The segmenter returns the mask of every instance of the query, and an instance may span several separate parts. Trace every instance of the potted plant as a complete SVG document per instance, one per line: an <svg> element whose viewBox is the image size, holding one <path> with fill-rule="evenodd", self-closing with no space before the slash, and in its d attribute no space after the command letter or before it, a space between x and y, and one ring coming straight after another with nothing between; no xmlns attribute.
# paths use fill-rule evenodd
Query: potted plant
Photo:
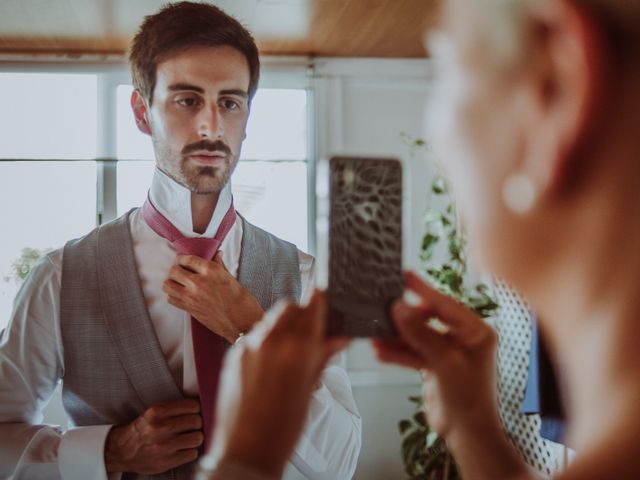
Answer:
<svg viewBox="0 0 640 480"><path fill-rule="evenodd" d="M438 173L431 184L429 191L430 198L429 205L437 204L438 197L445 201L444 208L429 207L424 216L425 230L421 246L421 260L423 264L423 270L431 284L441 292L452 297L470 308L483 318L489 317L498 309L498 305L491 295L488 286L482 283L469 285L465 249L466 243L463 231L460 227L454 203L444 176ZM415 415L410 419L402 419L398 425L402 437L402 454L405 471L411 480L456 480L461 478L457 469L454 458L448 450L445 441L430 429L423 410L423 400L420 395L408 398L415 406ZM424 140L403 135L405 141L413 150L429 148Z"/></svg>

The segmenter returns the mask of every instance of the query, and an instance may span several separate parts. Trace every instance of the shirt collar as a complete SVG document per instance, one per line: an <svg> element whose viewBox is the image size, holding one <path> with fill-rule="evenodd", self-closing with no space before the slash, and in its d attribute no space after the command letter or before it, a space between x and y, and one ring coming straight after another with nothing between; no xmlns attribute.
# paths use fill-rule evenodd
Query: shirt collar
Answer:
<svg viewBox="0 0 640 480"><path fill-rule="evenodd" d="M232 203L231 181L227 182L220 194L216 207L208 226L203 234L194 233L191 211L191 192L161 171L156 167L149 192L149 198L156 209L164 216L186 237L213 237Z"/></svg>

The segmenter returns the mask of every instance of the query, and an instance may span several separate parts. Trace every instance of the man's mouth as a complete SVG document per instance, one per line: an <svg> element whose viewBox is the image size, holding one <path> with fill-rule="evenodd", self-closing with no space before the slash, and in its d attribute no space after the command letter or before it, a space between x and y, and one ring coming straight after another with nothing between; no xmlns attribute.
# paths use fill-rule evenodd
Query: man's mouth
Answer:
<svg viewBox="0 0 640 480"><path fill-rule="evenodd" d="M188 154L187 157L189 158L197 164L203 166L219 166L225 163L227 156L226 152L218 151L202 150L198 150Z"/></svg>

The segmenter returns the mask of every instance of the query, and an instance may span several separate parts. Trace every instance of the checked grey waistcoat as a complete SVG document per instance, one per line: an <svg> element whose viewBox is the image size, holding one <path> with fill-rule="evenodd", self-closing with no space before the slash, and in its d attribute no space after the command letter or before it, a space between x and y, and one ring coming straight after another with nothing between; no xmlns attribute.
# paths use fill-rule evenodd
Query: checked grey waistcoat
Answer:
<svg viewBox="0 0 640 480"><path fill-rule="evenodd" d="M129 213L96 229L84 237L69 242L64 246L60 299L61 332L64 353L63 404L73 426L100 425L120 425L129 423L152 405L184 398L168 367L148 313L137 273L129 222ZM280 298L300 299L301 289L298 255L296 247L254 226L243 219L243 233L238 279L255 297L265 311ZM190 479L193 464L186 466L155 476L124 474L124 479Z"/></svg>

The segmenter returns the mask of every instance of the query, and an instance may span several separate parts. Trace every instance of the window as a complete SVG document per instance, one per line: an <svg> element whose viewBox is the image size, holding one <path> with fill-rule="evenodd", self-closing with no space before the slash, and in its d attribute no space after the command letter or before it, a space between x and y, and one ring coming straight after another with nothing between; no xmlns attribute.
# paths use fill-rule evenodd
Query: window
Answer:
<svg viewBox="0 0 640 480"><path fill-rule="evenodd" d="M97 75L87 74L0 73L0 104L2 108L0 115L0 130L2 137L0 144L0 159L92 159L96 157L97 134Z"/></svg>
<svg viewBox="0 0 640 480"><path fill-rule="evenodd" d="M141 204L146 195L154 169L153 154L150 138L140 133L135 126L129 104L131 86L127 83L128 73L121 67L100 66L95 68L67 66L57 67L57 71L45 71L46 65L30 65L22 71L0 71L0 133L0 213L4 233L0 255L0 329L4 328L10 316L13 300L23 277L36 257L92 230L96 225ZM271 82L268 88L260 88L254 100L241 159L233 176L233 190L236 207L251 222L307 250L312 217L309 213L309 106L304 82Z"/></svg>

